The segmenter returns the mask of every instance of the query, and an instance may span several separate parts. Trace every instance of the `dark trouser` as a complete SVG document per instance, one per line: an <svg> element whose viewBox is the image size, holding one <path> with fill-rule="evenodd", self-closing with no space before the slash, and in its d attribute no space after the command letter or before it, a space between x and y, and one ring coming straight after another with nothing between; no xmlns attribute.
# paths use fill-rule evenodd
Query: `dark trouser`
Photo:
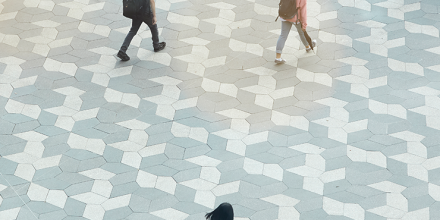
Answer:
<svg viewBox="0 0 440 220"><path fill-rule="evenodd" d="M124 52L126 52L133 38L137 33L142 23L143 22L147 24L148 25L152 35L153 45L154 48L157 48L159 45L159 40L157 24L153 25L151 20L150 19L146 20L143 20L139 18L140 19L132 19L132 26L123 43L120 50Z"/></svg>

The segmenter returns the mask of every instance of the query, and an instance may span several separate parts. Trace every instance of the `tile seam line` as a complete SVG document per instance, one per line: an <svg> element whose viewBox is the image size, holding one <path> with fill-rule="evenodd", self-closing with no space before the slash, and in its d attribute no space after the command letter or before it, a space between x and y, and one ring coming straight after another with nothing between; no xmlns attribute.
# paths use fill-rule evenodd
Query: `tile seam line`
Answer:
<svg viewBox="0 0 440 220"><path fill-rule="evenodd" d="M20 195L18 195L18 194L15 189L14 189L10 183L4 176L1 172L0 174L3 178L9 185L14 192L20 199L23 203L25 207L26 206L35 218L36 219L38 220L37 216L35 215L34 210L33 212L31 208L30 210L30 208L24 201ZM21 207L20 208L21 210Z"/></svg>

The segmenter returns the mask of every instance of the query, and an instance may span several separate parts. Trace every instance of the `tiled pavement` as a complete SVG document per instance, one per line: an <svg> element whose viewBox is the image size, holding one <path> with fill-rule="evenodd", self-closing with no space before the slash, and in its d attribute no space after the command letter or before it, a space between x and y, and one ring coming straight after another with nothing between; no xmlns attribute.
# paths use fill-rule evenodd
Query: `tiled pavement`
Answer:
<svg viewBox="0 0 440 220"><path fill-rule="evenodd" d="M275 21L278 0L157 0L159 31L168 48L153 54L149 30L143 25L128 52L132 59L123 63L114 57L130 27L130 20L121 16L121 0L0 0L0 202L0 219L149 219L203 219L204 214L225 200L233 205L237 219L268 220L280 219L375 220L390 219L417 220L440 219L440 0L308 0L308 32L319 41L315 53L307 53L293 30L283 54L288 63L280 65L273 64L280 23Z"/></svg>

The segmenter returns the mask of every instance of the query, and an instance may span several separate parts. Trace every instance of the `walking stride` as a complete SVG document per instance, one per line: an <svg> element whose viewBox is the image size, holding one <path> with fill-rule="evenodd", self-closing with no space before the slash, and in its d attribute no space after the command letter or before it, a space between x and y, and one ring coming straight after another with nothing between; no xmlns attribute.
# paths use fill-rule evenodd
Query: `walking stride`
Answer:
<svg viewBox="0 0 440 220"><path fill-rule="evenodd" d="M126 54L126 52L133 38L137 33L142 23L143 22L148 25L152 35L153 47L155 52L161 51L165 48L166 44L165 42L159 42L159 37L157 25L157 21L155 7L155 0L123 0L124 16L132 19L132 24L131 28L126 37L117 55L122 61L127 61L131 58Z"/></svg>
<svg viewBox="0 0 440 220"><path fill-rule="evenodd" d="M311 51L316 45L316 40L312 40L310 45L305 36L307 24L307 0L281 0L279 6L279 16L282 22L281 27L281 33L277 42L276 49L276 56L275 63L280 64L287 62L281 58L282 51L285 45L286 41L293 24L295 26L300 37L301 42L303 43L305 47L307 52Z"/></svg>

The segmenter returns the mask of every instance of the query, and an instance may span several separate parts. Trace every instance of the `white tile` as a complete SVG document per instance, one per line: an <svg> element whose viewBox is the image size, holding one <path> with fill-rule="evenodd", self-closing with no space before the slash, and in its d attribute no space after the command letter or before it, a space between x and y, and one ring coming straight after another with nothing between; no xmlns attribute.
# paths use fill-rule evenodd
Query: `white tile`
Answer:
<svg viewBox="0 0 440 220"><path fill-rule="evenodd" d="M393 137L394 137L410 142L418 142L422 141L425 137L425 136L412 132L408 131L401 131L403 132L399 132L395 133L389 135Z"/></svg>
<svg viewBox="0 0 440 220"><path fill-rule="evenodd" d="M122 104L125 104L134 108L138 108L141 99L140 98L137 94L130 94L126 93L124 94L123 95L121 101Z"/></svg>
<svg viewBox="0 0 440 220"><path fill-rule="evenodd" d="M241 133L241 132L230 129L226 129L219 131L211 133L213 134L222 137L229 140L240 140L247 136L247 134Z"/></svg>
<svg viewBox="0 0 440 220"><path fill-rule="evenodd" d="M316 169L318 170L325 171L325 160L321 155L313 154L307 154L305 160L305 165Z"/></svg>
<svg viewBox="0 0 440 220"><path fill-rule="evenodd" d="M19 88L31 85L34 85L37 78L37 76L33 76L31 77L30 77L19 79L16 81L10 84L15 88Z"/></svg>
<svg viewBox="0 0 440 220"><path fill-rule="evenodd" d="M30 164L18 164L16 169L14 175L28 181L32 182L32 180L34 176L35 172L35 168Z"/></svg>
<svg viewBox="0 0 440 220"><path fill-rule="evenodd" d="M283 180L283 176L284 172L282 168L277 164L265 164L264 163L263 170L262 174L271 178L275 179L279 181L281 181Z"/></svg>
<svg viewBox="0 0 440 220"><path fill-rule="evenodd" d="M338 141L342 143L347 143L348 134L341 128L331 127L328 130L328 138Z"/></svg>
<svg viewBox="0 0 440 220"><path fill-rule="evenodd" d="M264 131L262 132L251 134L242 139L242 140L246 145L250 145L267 141L268 139L268 131Z"/></svg>
<svg viewBox="0 0 440 220"><path fill-rule="evenodd" d="M49 54L50 48L50 47L45 44L37 43L32 50L32 52L42 56L45 57Z"/></svg>
<svg viewBox="0 0 440 220"><path fill-rule="evenodd" d="M326 213L330 215L343 215L344 213L344 204L341 202L332 199L327 197L323 197L323 208Z"/></svg>
<svg viewBox="0 0 440 220"><path fill-rule="evenodd" d="M74 133L70 133L70 135L67 141L67 143L71 148L80 149L85 149L87 145L88 139L82 136L78 135Z"/></svg>
<svg viewBox="0 0 440 220"><path fill-rule="evenodd" d="M182 220L186 219L189 215L183 212L176 210L172 208L168 208L166 209L160 210L152 212L151 213L151 214L159 217L165 219Z"/></svg>
<svg viewBox="0 0 440 220"><path fill-rule="evenodd" d="M347 133L351 133L359 131L366 130L368 127L368 119L363 119L365 120L361 120L348 123L346 125L345 124L343 128Z"/></svg>
<svg viewBox="0 0 440 220"><path fill-rule="evenodd" d="M426 159L426 158L421 157L408 153L404 153L402 154L396 155L389 157L391 158L399 161L404 163L411 164L419 164L423 163Z"/></svg>
<svg viewBox="0 0 440 220"><path fill-rule="evenodd" d="M244 162L243 169L249 174L263 174L264 166L264 164L258 161L254 160L251 159L246 157L244 160Z"/></svg>
<svg viewBox="0 0 440 220"><path fill-rule="evenodd" d="M134 151L138 151L144 148L145 147L144 145L140 145L134 142L130 141L123 141L115 143L109 145L115 148L116 148L125 152Z"/></svg>
<svg viewBox="0 0 440 220"><path fill-rule="evenodd" d="M83 217L92 220L101 220L104 218L105 212L104 208L100 205L87 204L84 210Z"/></svg>
<svg viewBox="0 0 440 220"><path fill-rule="evenodd" d="M5 220L16 220L20 211L21 207L17 207L19 208L16 208L0 211L0 219Z"/></svg>
<svg viewBox="0 0 440 220"><path fill-rule="evenodd" d="M245 156L246 149L246 145L240 140L228 140L227 143L226 150L233 153L243 156Z"/></svg>
<svg viewBox="0 0 440 220"><path fill-rule="evenodd" d="M387 198L387 205L398 209L407 212L408 210L408 201L402 194L398 193L388 193L386 194Z"/></svg>
<svg viewBox="0 0 440 220"><path fill-rule="evenodd" d="M115 174L108 171L104 170L100 168L97 168L89 170L80 172L79 173L92 179L99 180L108 180L113 177L115 176Z"/></svg>
<svg viewBox="0 0 440 220"><path fill-rule="evenodd" d="M4 108L9 113L21 113L23 110L25 106L26 105L22 103L14 100L13 99L9 99L6 104Z"/></svg>
<svg viewBox="0 0 440 220"><path fill-rule="evenodd" d="M297 174L301 176L308 177L319 177L322 175L323 171L311 167L305 166L298 166L300 167L296 167L292 168L286 170L288 171Z"/></svg>
<svg viewBox="0 0 440 220"><path fill-rule="evenodd" d="M361 162L366 162L367 158L367 154L365 150L361 149L348 145L347 146L347 155L352 161Z"/></svg>
<svg viewBox="0 0 440 220"><path fill-rule="evenodd" d="M146 157L160 154L164 153L166 145L166 143L164 143L162 144L154 145L143 148L139 151L139 153L142 157Z"/></svg>
<svg viewBox="0 0 440 220"><path fill-rule="evenodd" d="M158 177L157 176L146 172L141 170L139 170L136 181L138 183L140 187L151 188L155 187L157 180Z"/></svg>
<svg viewBox="0 0 440 220"><path fill-rule="evenodd" d="M365 210L358 204L344 204L344 216L348 217L354 220L364 220L365 218Z"/></svg>
<svg viewBox="0 0 440 220"><path fill-rule="evenodd" d="M81 108L83 102L81 98L77 96L67 96L65 99L64 103L63 105L74 110L79 111Z"/></svg>
<svg viewBox="0 0 440 220"><path fill-rule="evenodd" d="M255 104L269 109L272 109L273 105L273 98L270 97L272 96L266 95L256 95L255 100Z"/></svg>
<svg viewBox="0 0 440 220"><path fill-rule="evenodd" d="M217 186L218 185L211 182L198 178L199 179L194 179L182 182L179 183L181 184L188 187L193 189L198 190L204 191L211 190Z"/></svg>
<svg viewBox="0 0 440 220"><path fill-rule="evenodd" d="M304 153L311 154L319 154L326 150L325 149L309 143L306 143L302 144L289 147L290 148Z"/></svg>
<svg viewBox="0 0 440 220"><path fill-rule="evenodd" d="M345 168L342 168L334 170L324 172L320 177L321 180L325 183L327 183L339 180L345 179Z"/></svg>
<svg viewBox="0 0 440 220"><path fill-rule="evenodd" d="M204 61L202 63L205 68L209 68L213 67L220 66L224 65L226 62L226 58L228 57L224 56L220 56L222 57L211 58Z"/></svg>
<svg viewBox="0 0 440 220"><path fill-rule="evenodd" d="M191 128L190 132L188 137L190 138L206 144L208 139L209 133L205 128L199 127Z"/></svg>
<svg viewBox="0 0 440 220"><path fill-rule="evenodd" d="M95 180L92 187L91 192L93 192L99 195L103 196L107 198L110 198L111 193L113 188L112 184L107 180Z"/></svg>
<svg viewBox="0 0 440 220"><path fill-rule="evenodd" d="M248 121L244 119L232 119L231 122L231 129L236 130L243 133L249 133L250 125Z"/></svg>
<svg viewBox="0 0 440 220"><path fill-rule="evenodd" d="M28 141L23 151L24 152L39 158L43 157L43 153L45 148L43 144L44 143L38 142Z"/></svg>
<svg viewBox="0 0 440 220"><path fill-rule="evenodd" d="M217 184L219 184L220 179L221 175L220 171L217 168L213 167L202 167L200 175L200 178L211 182Z"/></svg>
<svg viewBox="0 0 440 220"><path fill-rule="evenodd" d="M279 207L278 214L278 219L281 220L299 220L300 218L300 213L293 207Z"/></svg>
<svg viewBox="0 0 440 220"><path fill-rule="evenodd" d="M428 208L425 208L417 210L410 212L409 212L401 219L404 220L411 220L415 219L420 220L430 220L430 208L426 207Z"/></svg>
<svg viewBox="0 0 440 220"><path fill-rule="evenodd" d="M137 144L141 146L146 146L148 141L149 135L143 130L131 130L129 136L128 140Z"/></svg>
<svg viewBox="0 0 440 220"><path fill-rule="evenodd" d="M207 92L219 92L220 84L221 83L205 78L204 78L202 82L202 83L201 87Z"/></svg>
<svg viewBox="0 0 440 220"><path fill-rule="evenodd" d="M288 88L278 89L269 94L273 99L278 99L293 96L294 92L294 87L286 87Z"/></svg>
<svg viewBox="0 0 440 220"><path fill-rule="evenodd" d="M426 182L428 182L429 178L429 176L428 172L422 165L414 164L408 164L407 166L407 170L408 176L410 176Z"/></svg>
<svg viewBox="0 0 440 220"><path fill-rule="evenodd" d="M373 113L378 114L387 114L388 112L388 105L384 103L383 103L373 100L370 99L369 102L369 108Z"/></svg>
<svg viewBox="0 0 440 220"><path fill-rule="evenodd" d="M53 205L63 209L65 205L67 198L67 197L66 193L62 190L49 190L46 200L46 202Z"/></svg>
<svg viewBox="0 0 440 220"><path fill-rule="evenodd" d="M427 170L431 170L435 169L440 168L440 156L438 156L436 157L430 158L428 159L422 164Z"/></svg>
<svg viewBox="0 0 440 220"><path fill-rule="evenodd" d="M194 202L203 206L207 207L211 209L215 208L215 202L216 198L214 194L210 191L204 191L198 190L195 195Z"/></svg>
<svg viewBox="0 0 440 220"><path fill-rule="evenodd" d="M142 157L136 152L124 152L121 162L122 163L135 168L139 169L142 159Z"/></svg>
<svg viewBox="0 0 440 220"><path fill-rule="evenodd" d="M73 115L72 118L73 120L78 121L94 118L96 118L100 108L92 108L94 109L90 109L82 111L81 111Z"/></svg>
<svg viewBox="0 0 440 220"><path fill-rule="evenodd" d="M123 207L128 206L131 198L131 194L127 194L122 196L116 197L109 199L102 203L102 206L106 211L115 209Z"/></svg>
<svg viewBox="0 0 440 220"><path fill-rule="evenodd" d="M90 192L85 192L87 193L77 194L79 195L70 196L70 198L72 198L81 202L88 204L93 204L98 205L108 200L107 198L97 194Z"/></svg>
<svg viewBox="0 0 440 220"><path fill-rule="evenodd" d="M303 189L313 192L320 195L323 195L324 188L324 184L319 178L313 177L304 177L303 185Z"/></svg>
<svg viewBox="0 0 440 220"><path fill-rule="evenodd" d="M34 183L31 183L28 190L27 194L29 198L30 199L34 201L45 201L47 197L49 190L46 188Z"/></svg>
<svg viewBox="0 0 440 220"><path fill-rule="evenodd" d="M168 177L158 176L155 187L156 188L163 191L168 193L172 195L174 195L177 183L176 182L172 177Z"/></svg>
<svg viewBox="0 0 440 220"><path fill-rule="evenodd" d="M175 110L171 105L159 105L157 106L156 115L159 116L160 116L170 120L174 120Z"/></svg>
<svg viewBox="0 0 440 220"><path fill-rule="evenodd" d="M37 157L33 155L31 155L27 153L21 152L22 153L18 153L10 155L4 156L4 158L6 158L9 160L13 161L17 163L22 163L31 164L40 159L40 157Z"/></svg>
<svg viewBox="0 0 440 220"><path fill-rule="evenodd" d="M381 216L392 219L400 219L404 216L406 212L403 211L389 206L381 206L379 207L367 210L368 211Z"/></svg>
<svg viewBox="0 0 440 220"><path fill-rule="evenodd" d="M175 110L179 110L188 108L197 107L198 97L195 97L187 99L179 100L172 104L172 106Z"/></svg>
<svg viewBox="0 0 440 220"><path fill-rule="evenodd" d="M214 188L211 190L215 196L219 197L220 196L226 195L239 192L240 182L241 181L233 181L235 182L226 183L219 185L218 185Z"/></svg>
<svg viewBox="0 0 440 220"><path fill-rule="evenodd" d="M405 191L406 187L389 181L384 181L377 183L368 185L368 186L378 190L380 190L384 192L391 193L401 193L404 189Z"/></svg>
<svg viewBox="0 0 440 220"><path fill-rule="evenodd" d="M385 168L387 168L387 157L382 153L378 151L377 152L371 151L367 151L366 154L366 161L369 163Z"/></svg>
<svg viewBox="0 0 440 220"><path fill-rule="evenodd" d="M290 124L290 118L292 118L288 115L277 111L272 111L271 121L276 125L285 126L289 126ZM295 122L297 122L296 120Z"/></svg>
<svg viewBox="0 0 440 220"><path fill-rule="evenodd" d="M113 102L120 103L122 101L123 93L109 88L107 88L105 92L104 97L108 102Z"/></svg>
<svg viewBox="0 0 440 220"><path fill-rule="evenodd" d="M20 39L18 35L5 35L3 39L3 43L9 45L13 47L17 47L18 43L19 45Z"/></svg>
<svg viewBox="0 0 440 220"><path fill-rule="evenodd" d="M242 52L246 51L246 43L241 41L236 40L231 38L229 42L229 48L233 51L242 51Z"/></svg>
<svg viewBox="0 0 440 220"><path fill-rule="evenodd" d="M407 142L407 147L408 153L413 154L420 157L425 158L429 157L428 156L427 149L422 143L418 142Z"/></svg>
<svg viewBox="0 0 440 220"><path fill-rule="evenodd" d="M402 106L398 104L388 104L388 114L391 115L404 119L407 119L407 109Z"/></svg>
<svg viewBox="0 0 440 220"><path fill-rule="evenodd" d="M199 156L187 159L186 160L190 162L198 165L201 166L205 167L206 166L215 167L221 163L221 161L210 157L205 155L200 155L202 156Z"/></svg>
<svg viewBox="0 0 440 220"><path fill-rule="evenodd" d="M196 63L188 63L187 73L188 72L199 76L203 76L205 71L205 67L203 65Z"/></svg>
<svg viewBox="0 0 440 220"><path fill-rule="evenodd" d="M302 116L291 116L290 119L289 125L293 127L298 128L302 130L308 131L309 126L310 122L309 121L306 117Z"/></svg>
<svg viewBox="0 0 440 220"><path fill-rule="evenodd" d="M321 100L316 100L315 102L328 106L333 107L339 107L341 108L345 106L345 105L349 103L332 97L328 97L330 98L319 99Z"/></svg>
<svg viewBox="0 0 440 220"><path fill-rule="evenodd" d="M11 95L13 91L13 87L9 84L0 84L0 96L7 98L9 98Z"/></svg>
<svg viewBox="0 0 440 220"><path fill-rule="evenodd" d="M263 200L279 206L284 207L292 207L299 203L300 201L300 200L287 196L283 194L278 194L276 195L270 196L262 198L261 199Z"/></svg>
<svg viewBox="0 0 440 220"><path fill-rule="evenodd" d="M428 187L429 195L436 201L440 201L440 187L439 185L431 184L433 183L428 183Z"/></svg>
<svg viewBox="0 0 440 220"><path fill-rule="evenodd" d="M48 136L42 134L34 131L28 131L26 132L14 134L14 136L21 138L28 141L40 142L46 139Z"/></svg>
<svg viewBox="0 0 440 220"><path fill-rule="evenodd" d="M183 16L175 13L169 12L168 15L167 20L172 23L182 24L190 26L196 28L198 28L199 24L199 20L197 17L189 16Z"/></svg>
<svg viewBox="0 0 440 220"><path fill-rule="evenodd" d="M173 86L168 85L164 85L162 91L162 95L173 99L176 100L178 100L180 96L180 90L177 86L171 85Z"/></svg>

